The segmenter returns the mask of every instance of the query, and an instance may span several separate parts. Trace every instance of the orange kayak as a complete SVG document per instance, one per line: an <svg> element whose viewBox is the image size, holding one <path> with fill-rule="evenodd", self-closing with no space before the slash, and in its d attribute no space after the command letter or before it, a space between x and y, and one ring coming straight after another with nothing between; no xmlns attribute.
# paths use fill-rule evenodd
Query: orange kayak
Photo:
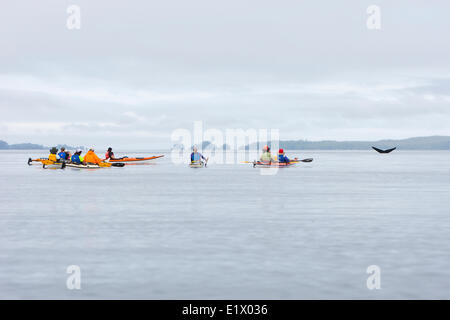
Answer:
<svg viewBox="0 0 450 320"><path fill-rule="evenodd" d="M164 155L161 155L157 156L145 157L127 158L120 158L112 160L110 158L109 162L140 162L147 161L159 158L164 157Z"/></svg>

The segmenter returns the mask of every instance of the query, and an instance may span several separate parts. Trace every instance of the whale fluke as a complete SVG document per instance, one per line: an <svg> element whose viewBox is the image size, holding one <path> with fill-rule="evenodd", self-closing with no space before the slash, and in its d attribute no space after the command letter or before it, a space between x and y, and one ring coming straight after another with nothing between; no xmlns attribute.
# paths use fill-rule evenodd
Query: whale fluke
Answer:
<svg viewBox="0 0 450 320"><path fill-rule="evenodd" d="M373 149L380 153L389 153L394 150L397 148L395 147L390 149L384 150L377 148L372 146Z"/></svg>

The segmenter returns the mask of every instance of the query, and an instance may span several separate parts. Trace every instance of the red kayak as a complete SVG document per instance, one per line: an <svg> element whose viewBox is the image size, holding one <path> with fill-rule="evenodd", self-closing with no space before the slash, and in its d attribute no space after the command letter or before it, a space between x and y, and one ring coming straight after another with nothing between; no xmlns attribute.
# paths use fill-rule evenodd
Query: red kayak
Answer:
<svg viewBox="0 0 450 320"><path fill-rule="evenodd" d="M164 155L158 155L160 156L142 157L137 157L133 158L127 157L123 158L119 158L112 160L110 158L109 162L142 162L151 160L159 158L164 157Z"/></svg>

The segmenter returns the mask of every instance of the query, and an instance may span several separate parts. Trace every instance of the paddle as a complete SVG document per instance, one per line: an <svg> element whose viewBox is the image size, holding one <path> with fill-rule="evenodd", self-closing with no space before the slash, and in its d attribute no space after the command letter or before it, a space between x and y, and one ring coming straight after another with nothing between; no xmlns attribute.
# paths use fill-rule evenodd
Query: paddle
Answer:
<svg viewBox="0 0 450 320"><path fill-rule="evenodd" d="M110 166L117 167L124 167L125 165L125 163L113 163L103 162L98 165L101 167L112 167Z"/></svg>
<svg viewBox="0 0 450 320"><path fill-rule="evenodd" d="M111 163L111 166L118 167L124 167L125 165L125 163Z"/></svg>
<svg viewBox="0 0 450 320"><path fill-rule="evenodd" d="M96 164L101 167L111 167L112 165L112 163L103 162Z"/></svg>

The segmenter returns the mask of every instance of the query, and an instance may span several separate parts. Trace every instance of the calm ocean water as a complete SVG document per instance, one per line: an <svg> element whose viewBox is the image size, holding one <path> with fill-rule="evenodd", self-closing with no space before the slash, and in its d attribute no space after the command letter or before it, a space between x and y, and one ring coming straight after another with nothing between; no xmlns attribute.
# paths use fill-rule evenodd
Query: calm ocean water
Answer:
<svg viewBox="0 0 450 320"><path fill-rule="evenodd" d="M314 157L314 162L280 170L276 175L263 175L249 164L211 165L204 169L192 169L185 165L173 165L169 155L151 165L138 165L89 171L76 169L48 170L25 164L28 157L46 156L35 151L0 151L0 298L80 299L113 298L166 299L312 299L353 298L361 299L402 298L450 298L450 151L416 152L399 150L387 155L381 155L371 151L308 151L287 153L302 158ZM375 264L381 269L381 290L368 290L366 268ZM68 265L81 267L81 290L67 290Z"/></svg>

